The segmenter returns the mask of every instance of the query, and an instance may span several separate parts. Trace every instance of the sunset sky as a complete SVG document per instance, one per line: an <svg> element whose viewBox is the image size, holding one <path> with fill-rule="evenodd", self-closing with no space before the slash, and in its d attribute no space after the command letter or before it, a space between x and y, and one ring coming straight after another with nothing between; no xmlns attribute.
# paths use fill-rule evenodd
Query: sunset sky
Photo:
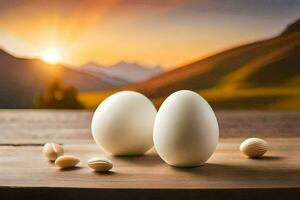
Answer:
<svg viewBox="0 0 300 200"><path fill-rule="evenodd" d="M71 65L80 65L92 61L104 64L112 64L122 60L150 65L162 65L168 68L172 68L236 45L276 35L288 24L300 17L300 0L294 0L205 0L112 0L92 1L58 0L46 1L38 0L0 0L0 46L15 55L23 57L37 57L51 60L56 58L59 62Z"/></svg>

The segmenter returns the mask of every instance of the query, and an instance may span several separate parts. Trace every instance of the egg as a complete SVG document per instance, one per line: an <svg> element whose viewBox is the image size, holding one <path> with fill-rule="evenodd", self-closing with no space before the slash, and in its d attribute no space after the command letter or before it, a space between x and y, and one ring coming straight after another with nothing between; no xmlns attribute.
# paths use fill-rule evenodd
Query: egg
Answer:
<svg viewBox="0 0 300 200"><path fill-rule="evenodd" d="M121 91L110 96L101 103L96 110L93 116L91 127L94 140L104 150L114 155L138 155L143 154L151 148L153 147L153 126L157 110L148 98L139 93L131 91Z"/></svg>
<svg viewBox="0 0 300 200"><path fill-rule="evenodd" d="M201 96L194 92L186 90L181 90L170 95L162 104L158 112L155 120L153 137L155 149L160 157L169 165L180 167L190 167L203 165L208 160L215 150L217 146L219 138L219 126L214 112L210 106Z"/></svg>

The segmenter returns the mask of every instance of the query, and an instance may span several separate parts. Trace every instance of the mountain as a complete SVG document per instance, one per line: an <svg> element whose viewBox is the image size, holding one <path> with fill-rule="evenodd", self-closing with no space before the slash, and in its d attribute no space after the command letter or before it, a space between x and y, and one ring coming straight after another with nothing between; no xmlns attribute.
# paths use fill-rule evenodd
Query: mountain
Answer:
<svg viewBox="0 0 300 200"><path fill-rule="evenodd" d="M218 89L219 92L221 89L232 90L236 90L267 87L287 87L291 89L299 88L300 82L300 43L299 20L293 24L289 25L281 35L273 38L233 48L206 58L175 69L138 84L134 84L123 89L130 89L139 91L147 95L152 98L157 98L168 95L175 91L183 89L188 89L196 91L211 89Z"/></svg>
<svg viewBox="0 0 300 200"><path fill-rule="evenodd" d="M114 73L109 73L109 69L105 69L108 68L99 64L93 63L95 62L90 62L90 63L77 67L78 71L89 74L91 74L91 75L99 78L106 82L116 86L122 86L127 85L132 82L128 80L126 80L126 78L119 77L113 74Z"/></svg>
<svg viewBox="0 0 300 200"><path fill-rule="evenodd" d="M53 65L47 64L37 59L24 59L15 57L2 50L0 50L0 106L2 108L32 108L34 97L39 93L43 91L46 85L52 78L57 77L66 85L72 85L76 88L81 91L109 90L121 85L117 82L120 79L116 79L104 75L96 77L94 76L63 65Z"/></svg>
<svg viewBox="0 0 300 200"><path fill-rule="evenodd" d="M108 76L118 78L132 83L144 81L155 76L160 74L164 70L159 66L148 67L135 63L130 63L122 61L115 64L108 66L106 66L91 62L80 67L80 69L86 72L92 73L96 75L100 74L104 74Z"/></svg>
<svg viewBox="0 0 300 200"><path fill-rule="evenodd" d="M283 34L287 34L295 32L299 32L300 30L300 19L297 20L289 25L287 27L283 32L282 34L285 35Z"/></svg>
<svg viewBox="0 0 300 200"><path fill-rule="evenodd" d="M241 109L300 110L300 23L300 19L286 27L282 33L272 38L251 43L232 48L200 60L195 61L159 75L145 81L119 88L118 90L134 90L142 93L151 98L154 104L158 107L168 95L178 90L187 89L200 93L216 109ZM96 94L83 94L81 98L87 107L93 108L106 97L114 92L99 92ZM92 103L85 100L94 98Z"/></svg>

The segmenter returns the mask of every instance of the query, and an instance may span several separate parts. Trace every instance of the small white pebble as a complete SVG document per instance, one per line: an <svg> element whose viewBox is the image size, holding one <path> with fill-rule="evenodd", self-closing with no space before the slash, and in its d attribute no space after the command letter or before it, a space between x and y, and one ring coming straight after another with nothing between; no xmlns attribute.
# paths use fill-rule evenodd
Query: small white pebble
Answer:
<svg viewBox="0 0 300 200"><path fill-rule="evenodd" d="M267 152L268 148L268 144L265 140L258 138L249 138L242 142L240 146L240 151L245 155L250 158L257 158L262 156Z"/></svg>
<svg viewBox="0 0 300 200"><path fill-rule="evenodd" d="M68 168L76 166L80 161L80 159L74 156L70 155L65 155L58 157L55 161L55 165L61 168Z"/></svg>
<svg viewBox="0 0 300 200"><path fill-rule="evenodd" d="M101 172L105 172L111 170L113 166L112 162L105 158L97 157L93 158L91 158L88 162L88 166L95 171Z"/></svg>

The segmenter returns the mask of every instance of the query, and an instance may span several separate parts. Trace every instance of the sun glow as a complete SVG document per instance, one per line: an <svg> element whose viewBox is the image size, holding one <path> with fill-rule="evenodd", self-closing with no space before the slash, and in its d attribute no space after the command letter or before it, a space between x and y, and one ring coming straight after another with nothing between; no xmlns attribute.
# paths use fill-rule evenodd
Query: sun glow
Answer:
<svg viewBox="0 0 300 200"><path fill-rule="evenodd" d="M50 64L56 64L60 62L62 58L61 59L61 54L59 50L54 48L52 49L48 49L43 52L41 58L42 56L42 60Z"/></svg>

